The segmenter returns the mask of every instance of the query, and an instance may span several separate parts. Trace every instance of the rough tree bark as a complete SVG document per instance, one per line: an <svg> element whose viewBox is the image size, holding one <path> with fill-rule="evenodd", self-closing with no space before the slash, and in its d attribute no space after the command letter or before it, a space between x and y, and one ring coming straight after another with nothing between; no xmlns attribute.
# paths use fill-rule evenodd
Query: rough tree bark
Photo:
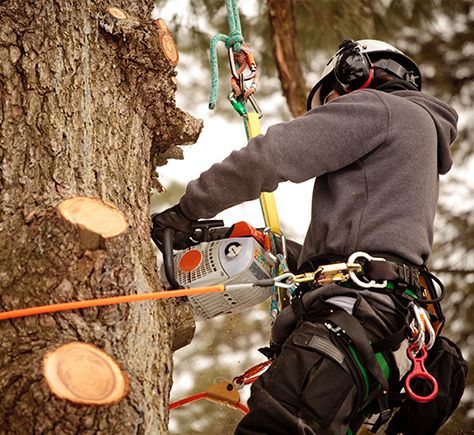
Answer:
<svg viewBox="0 0 474 435"><path fill-rule="evenodd" d="M177 145L195 142L202 123L175 107L176 82L172 49L166 54L161 45L169 38L162 23L156 24L149 19L152 1L56 0L11 0L0 4L0 311L51 303L159 290L155 258L149 235L149 196L155 164L164 164L167 158L181 156ZM173 339L181 310L178 304L148 302L66 312L0 322L0 433L40 433L83 434L92 433L166 433L171 380ZM117 404L99 407L74 404L52 395L42 375L42 362L45 354L72 340L91 343L112 357L129 376L129 394ZM115 237L105 238L92 247L81 244L81 228L61 216L57 208L62 201L75 196L96 197L115 205L127 218L129 230Z"/></svg>
<svg viewBox="0 0 474 435"><path fill-rule="evenodd" d="M273 54L276 64L282 89L291 113L294 117L298 117L306 112L306 101L307 91L303 74L297 51L296 40L296 26L294 12L294 0L266 0L271 30L271 35Z"/></svg>

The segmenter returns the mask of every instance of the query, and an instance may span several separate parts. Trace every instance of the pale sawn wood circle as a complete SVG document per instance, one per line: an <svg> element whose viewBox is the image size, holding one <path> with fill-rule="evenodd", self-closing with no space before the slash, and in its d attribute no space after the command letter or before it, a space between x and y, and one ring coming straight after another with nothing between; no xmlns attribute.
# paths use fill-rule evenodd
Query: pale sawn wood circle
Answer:
<svg viewBox="0 0 474 435"><path fill-rule="evenodd" d="M168 27L166 23L162 18L158 18L155 22L157 26L160 30L165 32L169 32Z"/></svg>
<svg viewBox="0 0 474 435"><path fill-rule="evenodd" d="M123 233L127 230L128 226L127 220L121 211L117 209L114 205L106 203L97 198L81 197L75 197L65 200L59 204L58 209L61 214L65 219L74 224L80 226L105 238L113 237Z"/></svg>
<svg viewBox="0 0 474 435"><path fill-rule="evenodd" d="M179 59L179 55L174 39L171 34L167 33L160 34L160 43L163 49L165 55L168 60L173 66L177 64Z"/></svg>
<svg viewBox="0 0 474 435"><path fill-rule="evenodd" d="M114 7L109 7L107 10L111 16L112 15L114 18L121 19L126 19L127 17L127 16L121 9Z"/></svg>
<svg viewBox="0 0 474 435"><path fill-rule="evenodd" d="M73 342L62 346L46 355L44 359L44 376L51 391L58 397L75 403L95 405L107 405L121 400L128 393L128 378L115 361L103 351L90 344L79 342Z"/></svg>

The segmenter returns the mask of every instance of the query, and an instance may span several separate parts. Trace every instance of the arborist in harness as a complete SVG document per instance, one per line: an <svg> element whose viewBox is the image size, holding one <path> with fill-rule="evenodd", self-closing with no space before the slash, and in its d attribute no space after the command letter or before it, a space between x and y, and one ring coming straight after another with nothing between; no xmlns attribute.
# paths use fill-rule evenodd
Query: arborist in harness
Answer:
<svg viewBox="0 0 474 435"><path fill-rule="evenodd" d="M289 263L293 273L315 272L319 266L343 262L364 264L364 275L343 283L318 281L317 277L297 289L299 293L277 318L272 328L272 344L265 352L275 362L254 384L249 402L250 411L239 424L236 434L344 434L356 430L368 414L377 414L374 431L389 419L393 402L389 391L400 391L399 382L409 366L407 359L407 316L421 319L417 303L422 303L421 280L431 281L425 265L431 253L439 176L448 172L453 164L449 148L456 136L457 114L449 105L421 92L422 79L417 63L388 43L373 40L344 40L327 65L320 80L309 94L306 114L296 119L270 127L265 135L260 135L191 182L178 205L153 216L153 231L157 241L168 226L176 230L175 248L183 248L192 234L192 222L202 218L209 218L234 205L257 198L261 192L273 192L282 181L302 182L315 177L311 221L303 246L288 242ZM442 402L444 415L423 423L425 428L412 431L399 422L391 423L388 433L434 433L455 408ZM462 389L454 393L443 391L440 397L455 395L458 401ZM421 332L412 326L413 335Z"/></svg>

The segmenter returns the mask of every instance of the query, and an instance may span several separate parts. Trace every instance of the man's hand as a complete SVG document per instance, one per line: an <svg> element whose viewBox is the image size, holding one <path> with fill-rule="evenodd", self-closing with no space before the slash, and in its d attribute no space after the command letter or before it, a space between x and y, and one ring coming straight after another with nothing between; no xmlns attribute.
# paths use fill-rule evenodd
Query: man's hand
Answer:
<svg viewBox="0 0 474 435"><path fill-rule="evenodd" d="M175 232L173 247L175 249L182 249L195 244L190 238L193 234L192 221L184 215L179 205L178 204L160 213L156 213L152 215L152 238L160 249L163 244L163 231L167 228L172 228Z"/></svg>

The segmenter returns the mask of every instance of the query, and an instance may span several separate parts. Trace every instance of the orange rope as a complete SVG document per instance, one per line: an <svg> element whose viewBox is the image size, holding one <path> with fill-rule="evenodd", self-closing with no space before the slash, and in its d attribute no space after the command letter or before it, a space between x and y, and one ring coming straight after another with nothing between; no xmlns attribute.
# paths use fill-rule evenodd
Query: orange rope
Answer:
<svg viewBox="0 0 474 435"><path fill-rule="evenodd" d="M112 305L124 303L180 297L210 293L214 293L223 292L225 288L223 285L188 289L181 289L157 292L102 298L72 302L47 305L2 312L0 312L0 320L10 319L48 313L86 308L99 306Z"/></svg>
<svg viewBox="0 0 474 435"><path fill-rule="evenodd" d="M236 404L236 408L240 410L245 414L248 414L250 412L249 408L239 402L239 403Z"/></svg>
<svg viewBox="0 0 474 435"><path fill-rule="evenodd" d="M270 360L258 364L250 368L241 375L236 377L232 380L237 384L242 384L247 385L252 383L257 380L260 375L259 373L265 368L273 362Z"/></svg>
<svg viewBox="0 0 474 435"><path fill-rule="evenodd" d="M187 397L177 401L173 402L168 406L170 410L181 407L182 406L195 401L207 398L209 393L205 392L201 392Z"/></svg>
<svg viewBox="0 0 474 435"><path fill-rule="evenodd" d="M172 410L193 402L199 400L211 398L211 401L213 401L211 396L206 392L200 392L174 402L169 405L169 409ZM250 412L248 408L240 402L233 404L226 402L226 405L232 407L241 411L245 414L247 414Z"/></svg>

